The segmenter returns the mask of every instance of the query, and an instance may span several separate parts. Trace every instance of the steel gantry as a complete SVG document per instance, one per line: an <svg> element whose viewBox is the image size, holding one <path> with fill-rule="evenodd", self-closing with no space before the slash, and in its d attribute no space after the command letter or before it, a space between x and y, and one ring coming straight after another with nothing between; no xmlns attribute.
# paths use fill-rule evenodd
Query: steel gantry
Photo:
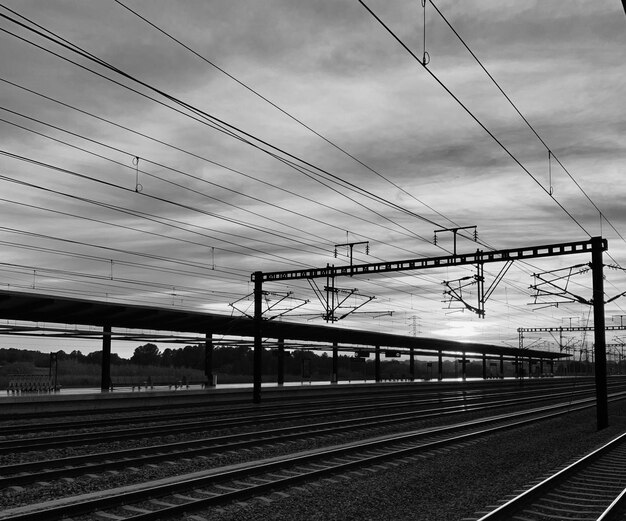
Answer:
<svg viewBox="0 0 626 521"><path fill-rule="evenodd" d="M596 330L594 326L558 326L556 327L539 327L519 328L517 329L519 338L519 346L520 350L524 350L524 333L539 333L543 332L552 333L559 333L559 348L563 350L563 339L562 334L565 332L588 332ZM622 331L626 330L626 325L612 326L605 325L604 331Z"/></svg>
<svg viewBox="0 0 626 521"><path fill-rule="evenodd" d="M262 307L263 283L267 282L330 277L368 275L391 272L417 270L474 264L480 268L486 263L505 262L527 259L586 253L591 253L595 338L596 383L598 430L608 426L608 403L606 377L606 360L604 308L603 267L602 254L608 247L607 240L601 237L594 237L585 241L564 243L491 251L478 250L473 253L395 261L389 261L336 267L332 264L322 268L313 268L265 273L261 271L254 272L251 277L254 287L254 300L255 304L254 321L253 401L258 404L261 400L261 372L263 324Z"/></svg>

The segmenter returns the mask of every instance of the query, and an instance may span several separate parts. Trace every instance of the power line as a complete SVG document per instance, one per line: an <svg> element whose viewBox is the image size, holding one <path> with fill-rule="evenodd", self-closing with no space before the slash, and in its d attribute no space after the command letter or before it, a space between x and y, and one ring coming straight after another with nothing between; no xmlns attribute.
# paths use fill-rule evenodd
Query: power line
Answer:
<svg viewBox="0 0 626 521"><path fill-rule="evenodd" d="M290 153L266 141L197 108L125 72L84 50L78 46L58 36L51 31L41 28L49 34L45 34L6 15L0 13L0 16L36 34L110 70L156 93L200 117L203 122L208 122L210 127L251 146L274 158L281 157L285 164L291 165L293 160L304 168L311 168L317 175L324 176L336 183L378 202L426 222L437 225L434 221L422 216L365 189ZM148 98L169 108L174 108L132 88L77 63L6 30L1 30L41 49L78 66L101 77ZM41 27L27 18L5 7L5 8L36 26ZM189 117L190 115L177 109L172 109Z"/></svg>
<svg viewBox="0 0 626 521"><path fill-rule="evenodd" d="M433 0L429 0L430 3L469 53L485 73L524 122L544 147L549 154L548 158L553 157L580 191L598 212L600 216L607 222L624 243L626 240L599 208L560 160L536 130L511 99L473 51L436 5Z"/></svg>
<svg viewBox="0 0 626 521"><path fill-rule="evenodd" d="M446 220L455 225L456 223L421 200L343 148L274 102L253 88L195 50L136 11L127 6L119 0L113 0L118 4L174 42L181 46L194 55L232 80L274 108L330 145L394 187Z"/></svg>
<svg viewBox="0 0 626 521"><path fill-rule="evenodd" d="M78 146L7 120L0 118L0 121L34 134L116 164L123 167L176 186L252 214L303 233L325 241L325 238L277 220L243 208L215 197L191 189L135 167L131 166ZM218 184L193 175L176 168L142 157L141 161L175 172L203 183L224 189L289 213L344 231L344 228L326 222L280 206L264 200ZM26 119L113 150L131 157L135 157L129 152L57 126L12 110L0 106L0 109ZM324 205L319 202L305 197L305 199L361 221L410 237L414 237L414 233L403 233L383 225L378 222L356 216L347 212ZM291 239L306 246L310 245L296 239ZM223 218L218 213L217 218ZM327 247L326 241L322 247ZM365 239L373 240L370 236ZM375 214L382 217L379 212ZM279 236L284 237L284 233Z"/></svg>
<svg viewBox="0 0 626 521"><path fill-rule="evenodd" d="M411 56L463 109L492 139L547 195L553 200L582 231L590 237L592 236L585 228L542 184L521 162L495 135L492 131L488 129L483 122L439 79L392 30L389 26L384 23L362 0L357 0L371 15Z"/></svg>

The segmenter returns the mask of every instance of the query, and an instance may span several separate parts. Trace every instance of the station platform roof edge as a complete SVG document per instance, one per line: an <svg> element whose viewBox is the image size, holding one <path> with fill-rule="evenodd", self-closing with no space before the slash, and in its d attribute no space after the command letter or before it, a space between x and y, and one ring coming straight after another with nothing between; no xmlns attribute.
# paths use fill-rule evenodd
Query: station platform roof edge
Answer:
<svg viewBox="0 0 626 521"><path fill-rule="evenodd" d="M201 334L214 334L244 337L254 337L254 321L249 318L171 308L156 307L64 297L46 294L0 290L0 319L73 325L152 330ZM421 337L320 325L303 324L285 321L264 321L262 325L262 337L306 342L335 343L340 344L345 348L347 344L357 349L377 346L401 350L406 355L411 348L434 355L441 351L448 356L456 356L462 353L512 357L519 356L550 359L567 358L568 354L549 351L526 349L521 352L516 348L488 344Z"/></svg>

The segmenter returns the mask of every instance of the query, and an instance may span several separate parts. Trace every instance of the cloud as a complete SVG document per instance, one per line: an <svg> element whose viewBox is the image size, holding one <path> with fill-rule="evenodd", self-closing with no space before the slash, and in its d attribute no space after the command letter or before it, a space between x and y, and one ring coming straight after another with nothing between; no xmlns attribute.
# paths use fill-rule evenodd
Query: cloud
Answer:
<svg viewBox="0 0 626 521"><path fill-rule="evenodd" d="M357 2L188 2L177 4L128 0L129 6L288 112L281 112L118 5L95 2L21 0L7 5L140 79L266 142L251 139L252 145L105 80L9 36L1 36L0 54L6 79L136 131L129 131L0 82L1 106L70 131L74 136L3 111L0 117L104 156L100 158L5 123L0 124L2 149L98 179L112 186L1 156L1 175L123 208L125 212L4 181L3 217L6 227L77 241L69 243L2 232L2 239L42 248L53 247L75 256L11 247L5 254L23 267L9 279L18 287L32 287L32 265L83 273L120 275L107 286L78 277L41 280L41 287L77 291L96 298L119 298L172 305L172 293L192 295L186 288L199 288L207 299L187 297L186 306L231 312L228 303L250 292L249 273L348 263L347 257L333 257L334 244L368 241L372 254L355 251L355 263L446 255L452 248L452 232L431 243L436 228L477 225L481 244L459 237L459 251L566 242L601 233L608 237L615 262L624 262L623 143L623 9L616 3L572 1L565 7L548 2L436 2L546 143L606 217L602 223L595 208L537 138L431 8L427 12L428 66L529 172L525 172ZM431 336L458 319L445 315L441 282L474 273L471 267L348 281L377 298L368 308L395 311L393 318L379 320L381 330L396 330L418 313L424 336ZM488 304L486 326L474 328L475 340L496 342L513 336L519 324L550 324L581 310L576 306L540 312L529 311L528 270L525 266L511 270ZM367 2L419 57L423 51L420 2L402 4L371 0ZM306 309L320 311L309 285L300 284L298 294L312 300ZM532 263L546 268L564 266L571 260L559 258ZM366 329L370 324L355 316L343 324ZM487 274L492 281L500 267L488 266ZM183 268L196 274L175 273L177 259ZM131 81L106 73L130 87ZM322 137L293 120L297 117ZM45 210L78 214L82 219ZM155 282L178 290L148 286ZM120 279L145 282L144 287ZM119 249L93 248L89 243ZM182 261L206 268L185 267ZM614 291L623 283L617 275Z"/></svg>

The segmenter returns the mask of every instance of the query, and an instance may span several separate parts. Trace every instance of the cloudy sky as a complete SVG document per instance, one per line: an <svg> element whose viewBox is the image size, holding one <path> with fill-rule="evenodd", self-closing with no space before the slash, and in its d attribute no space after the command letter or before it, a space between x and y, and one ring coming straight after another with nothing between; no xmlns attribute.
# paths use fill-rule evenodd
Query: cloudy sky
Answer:
<svg viewBox="0 0 626 521"><path fill-rule="evenodd" d="M438 0L425 6L427 69L415 59L424 57L424 11L419 1L363 0L416 57L403 48L358 0L293 2L285 0L147 1L7 0L0 9L0 79L1 287L5 289L229 314L252 313L250 273L348 264L347 248L335 244L360 243L353 247L354 264L449 255L453 249L453 233L433 233L436 229L477 226L478 244L470 240L474 230L458 232L458 253L586 240L599 234L610 241L605 263L626 268L626 224L624 174L626 17L620 0L463 1ZM588 325L593 318L588 305L566 302L569 297L535 298L533 275L590 262L588 254L514 263L488 300L484 320L444 294L446 280L454 289L463 283L463 298L474 307L477 297L473 267L337 279L336 286L357 291L345 301L355 307L375 296L337 326L516 346L518 327ZM323 325L321 304L307 281L265 284L273 303L288 291L293 295L274 308L274 314L310 301L282 318ZM580 268L553 273L574 294L591 299L591 274ZM606 269L606 300L626 291L626 278L621 269ZM619 324L626 307L623 296L606 305L607 324ZM503 265L485 265L485 287L489 287ZM34 341L2 337L1 345L34 345ZM535 335L530 341L543 348L554 339ZM82 341L55 348L89 350Z"/></svg>

